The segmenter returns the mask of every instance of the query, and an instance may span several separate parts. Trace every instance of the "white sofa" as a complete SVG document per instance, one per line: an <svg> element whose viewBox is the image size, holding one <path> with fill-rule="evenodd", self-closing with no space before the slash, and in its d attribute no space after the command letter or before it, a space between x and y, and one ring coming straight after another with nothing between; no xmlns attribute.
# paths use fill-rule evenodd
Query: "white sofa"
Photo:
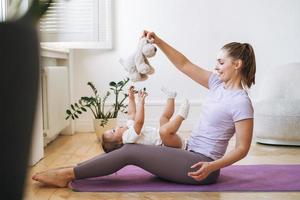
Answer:
<svg viewBox="0 0 300 200"><path fill-rule="evenodd" d="M254 117L254 135L257 142L262 143L280 145L293 145L300 146L300 63L292 63L286 65L275 67L269 73L264 75L264 79L259 84L258 88L259 88L257 97L254 103L255 116Z"/></svg>

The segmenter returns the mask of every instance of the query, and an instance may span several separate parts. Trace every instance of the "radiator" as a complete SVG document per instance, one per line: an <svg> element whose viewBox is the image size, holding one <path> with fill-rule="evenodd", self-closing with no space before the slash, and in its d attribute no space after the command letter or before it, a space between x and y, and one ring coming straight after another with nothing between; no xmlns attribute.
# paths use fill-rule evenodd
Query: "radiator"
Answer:
<svg viewBox="0 0 300 200"><path fill-rule="evenodd" d="M43 111L44 141L44 145L46 145L51 141L56 138L61 131L69 125L68 121L65 120L66 114L66 110L68 106L69 99L68 68L64 66L48 66L44 68L44 73L42 82L43 86Z"/></svg>

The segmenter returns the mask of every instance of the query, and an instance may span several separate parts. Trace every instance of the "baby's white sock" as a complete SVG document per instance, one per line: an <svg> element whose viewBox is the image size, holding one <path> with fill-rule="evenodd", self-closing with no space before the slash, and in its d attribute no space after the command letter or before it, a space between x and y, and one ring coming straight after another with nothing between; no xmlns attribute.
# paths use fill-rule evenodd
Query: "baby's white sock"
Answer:
<svg viewBox="0 0 300 200"><path fill-rule="evenodd" d="M161 90L168 98L175 98L177 94L177 92L175 91L169 91L166 87L162 87Z"/></svg>
<svg viewBox="0 0 300 200"><path fill-rule="evenodd" d="M189 99L184 99L179 109L178 114L179 115L183 117L185 120L187 117L189 112L190 104L188 100Z"/></svg>

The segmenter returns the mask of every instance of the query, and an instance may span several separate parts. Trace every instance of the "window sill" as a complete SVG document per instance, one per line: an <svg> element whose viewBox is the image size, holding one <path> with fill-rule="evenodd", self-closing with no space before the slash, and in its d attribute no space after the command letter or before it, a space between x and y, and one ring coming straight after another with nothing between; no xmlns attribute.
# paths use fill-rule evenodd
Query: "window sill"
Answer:
<svg viewBox="0 0 300 200"><path fill-rule="evenodd" d="M107 50L112 49L112 47L111 43L107 42L103 43L99 42L40 42L41 46L44 47L58 50L59 51L69 51L69 49L102 49Z"/></svg>
<svg viewBox="0 0 300 200"><path fill-rule="evenodd" d="M42 57L56 58L63 59L68 59L69 55L69 49L60 47L59 46L51 45L41 44L43 43L40 44L41 52L42 53L40 53Z"/></svg>

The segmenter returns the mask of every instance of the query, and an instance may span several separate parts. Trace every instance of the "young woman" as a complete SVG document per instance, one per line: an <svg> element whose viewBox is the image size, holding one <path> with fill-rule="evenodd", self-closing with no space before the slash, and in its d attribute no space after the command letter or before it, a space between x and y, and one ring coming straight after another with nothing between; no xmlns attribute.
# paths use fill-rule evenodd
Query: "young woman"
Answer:
<svg viewBox="0 0 300 200"><path fill-rule="evenodd" d="M136 165L146 170L155 175L167 180L179 183L192 184L208 184L215 183L219 177L220 169L230 165L240 160L246 156L249 150L252 138L253 126L253 109L252 104L246 90L252 86L255 82L255 75L256 67L254 51L250 44L233 42L225 45L220 50L215 68L217 73L213 73L202 68L194 64L183 55L160 38L153 32L144 31L143 36L153 40L175 66L179 70L200 85L209 90L207 98L202 107L202 118L192 132L187 144L186 150L161 146L156 146L136 144L126 144L121 148L106 154L99 155L74 167L60 168L39 173L33 176L34 180L58 187L66 187L68 183L73 180L107 175L115 172L127 165ZM224 155L230 138L236 133L236 144L233 150Z"/></svg>

